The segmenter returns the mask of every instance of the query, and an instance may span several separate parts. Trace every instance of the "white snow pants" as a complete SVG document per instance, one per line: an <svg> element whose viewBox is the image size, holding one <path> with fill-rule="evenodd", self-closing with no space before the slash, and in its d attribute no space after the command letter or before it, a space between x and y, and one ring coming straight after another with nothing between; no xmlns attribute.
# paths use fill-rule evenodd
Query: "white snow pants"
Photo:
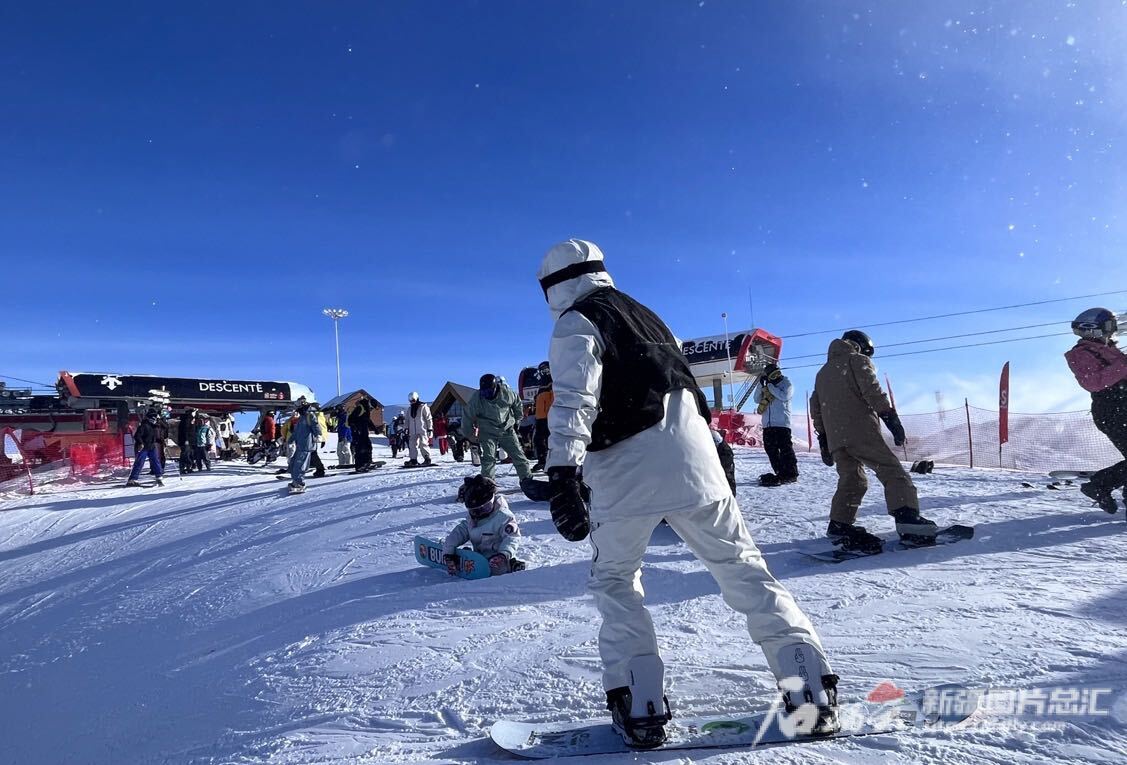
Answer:
<svg viewBox="0 0 1127 765"><path fill-rule="evenodd" d="M338 464L341 466L350 466L352 462L351 444L347 441L338 441L337 446Z"/></svg>
<svg viewBox="0 0 1127 765"><path fill-rule="evenodd" d="M424 462L430 460L429 441L423 434L409 435L408 441L409 455L410 460L417 460L420 454L420 452Z"/></svg>
<svg viewBox="0 0 1127 765"><path fill-rule="evenodd" d="M650 615L644 605L640 566L654 528L664 519L706 567L719 585L726 605L747 616L747 628L752 640L760 646L777 681L793 674L780 650L800 642L813 647L822 663L821 674L831 672L812 624L797 605L789 592L770 574L742 519L735 498L731 496L692 511L628 518L595 524L590 536L594 554L588 585L603 620L599 635L599 647L604 666L603 681L605 690L631 685L627 667L635 657L660 653Z"/></svg>

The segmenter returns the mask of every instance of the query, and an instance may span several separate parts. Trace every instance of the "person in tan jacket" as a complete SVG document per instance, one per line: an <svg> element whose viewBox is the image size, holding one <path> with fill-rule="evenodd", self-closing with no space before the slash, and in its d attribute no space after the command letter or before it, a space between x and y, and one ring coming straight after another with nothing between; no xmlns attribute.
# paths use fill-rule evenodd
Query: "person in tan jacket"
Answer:
<svg viewBox="0 0 1127 765"><path fill-rule="evenodd" d="M865 468L873 469L884 488L888 512L895 518L897 531L903 538L934 537L937 527L933 522L920 516L918 495L911 479L880 433L880 420L885 422L897 446L904 445L906 436L900 420L879 382L871 357L875 350L869 336L857 330L850 330L829 345L826 363L816 376L815 390L810 400L810 409L824 464L836 467L839 477L838 487L832 501L827 536L845 549L879 553L882 545L881 539L855 524L857 513L868 486Z"/></svg>

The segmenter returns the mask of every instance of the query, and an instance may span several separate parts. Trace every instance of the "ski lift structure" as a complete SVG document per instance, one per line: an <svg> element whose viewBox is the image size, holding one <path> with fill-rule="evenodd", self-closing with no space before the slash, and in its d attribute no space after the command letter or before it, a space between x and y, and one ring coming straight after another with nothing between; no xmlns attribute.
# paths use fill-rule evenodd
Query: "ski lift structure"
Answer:
<svg viewBox="0 0 1127 765"><path fill-rule="evenodd" d="M711 390L711 405L714 410L732 409L738 412L747 401L755 384L768 363L779 363L783 342L781 338L761 329L739 331L726 336L720 335L688 340L682 343L682 351L690 364L690 368L698 385L707 396ZM733 387L732 400L725 406L724 386L729 382Z"/></svg>

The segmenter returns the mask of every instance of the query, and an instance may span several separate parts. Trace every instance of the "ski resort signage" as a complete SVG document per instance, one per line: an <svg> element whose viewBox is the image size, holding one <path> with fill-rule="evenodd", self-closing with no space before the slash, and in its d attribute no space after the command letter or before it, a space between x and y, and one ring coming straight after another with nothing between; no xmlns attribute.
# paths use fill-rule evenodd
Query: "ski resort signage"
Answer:
<svg viewBox="0 0 1127 765"><path fill-rule="evenodd" d="M311 390L306 386L291 382L158 377L157 376L70 372L63 371L60 376L57 386L61 394L77 399L101 399L166 400L172 402L190 402L236 404L286 404L303 395L310 400L315 400Z"/></svg>
<svg viewBox="0 0 1127 765"><path fill-rule="evenodd" d="M782 339L761 329L736 332L727 336L719 335L688 340L682 343L682 350L696 379L703 384L707 381L716 378L726 378L731 373L733 382L739 382L759 375L767 362L778 361L781 355Z"/></svg>

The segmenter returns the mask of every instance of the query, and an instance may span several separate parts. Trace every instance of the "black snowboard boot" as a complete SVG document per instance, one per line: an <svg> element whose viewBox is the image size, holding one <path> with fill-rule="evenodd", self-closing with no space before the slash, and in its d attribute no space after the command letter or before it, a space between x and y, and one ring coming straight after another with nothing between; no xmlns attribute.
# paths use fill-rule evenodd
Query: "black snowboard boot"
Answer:
<svg viewBox="0 0 1127 765"><path fill-rule="evenodd" d="M837 685L839 678L834 674L828 674L821 677L822 686L825 692L828 704L816 704L816 715L807 735L818 737L830 736L838 732L841 726L838 714ZM788 716L794 715L799 708L792 699L792 694L784 692L783 697L784 706ZM805 702L813 704L815 700L813 692L808 686L804 692Z"/></svg>
<svg viewBox="0 0 1127 765"><path fill-rule="evenodd" d="M932 521L920 515L918 508L904 507L894 510L890 513L895 520L897 532L903 540L916 544L925 544L933 540L938 531L937 525Z"/></svg>
<svg viewBox="0 0 1127 765"><path fill-rule="evenodd" d="M612 727L622 736L629 746L641 749L651 749L659 746L666 741L665 725L671 718L667 699L663 696L664 710L659 711L653 708L653 704L648 705L650 714L646 717L630 717L631 701L630 687L619 687L606 692L607 706L612 715Z"/></svg>
<svg viewBox="0 0 1127 765"><path fill-rule="evenodd" d="M511 558L510 561L510 572L524 571L527 567L526 563L515 558Z"/></svg>
<svg viewBox="0 0 1127 765"><path fill-rule="evenodd" d="M766 487L778 487L781 483L780 477L773 473L769 473L759 476L759 485Z"/></svg>
<svg viewBox="0 0 1127 765"><path fill-rule="evenodd" d="M851 551L857 551L869 554L875 554L881 552L883 548L883 540L867 531L864 527L831 520L828 525L826 535L833 544L838 545L844 550Z"/></svg>
<svg viewBox="0 0 1127 765"><path fill-rule="evenodd" d="M1105 487L1094 482L1090 481L1083 484L1079 487L1081 492L1086 496L1093 500L1101 509L1110 514L1116 514L1118 511L1118 505L1111 491Z"/></svg>

